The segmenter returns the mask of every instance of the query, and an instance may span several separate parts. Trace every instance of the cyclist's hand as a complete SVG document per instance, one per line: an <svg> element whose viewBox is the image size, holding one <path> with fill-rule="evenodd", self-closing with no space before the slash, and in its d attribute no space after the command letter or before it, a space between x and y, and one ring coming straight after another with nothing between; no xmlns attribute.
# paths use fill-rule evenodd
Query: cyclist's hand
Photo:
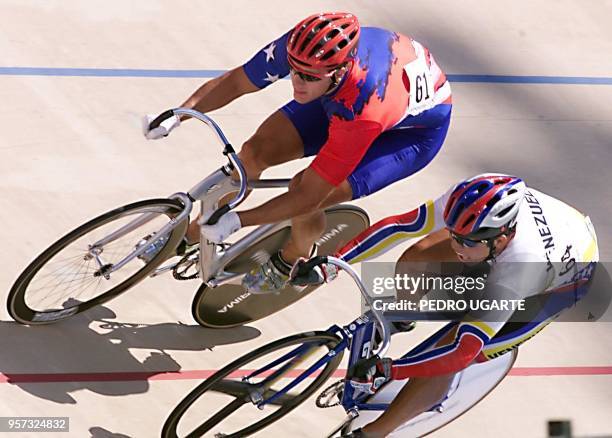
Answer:
<svg viewBox="0 0 612 438"><path fill-rule="evenodd" d="M209 241L215 243L220 243L227 239L232 234L239 230L242 226L239 216L236 212L230 211L220 217L217 223L213 225L206 225L206 221L202 219L200 221L202 235Z"/></svg>
<svg viewBox="0 0 612 438"><path fill-rule="evenodd" d="M142 122L142 128L144 136L149 140L154 139L158 139L162 138L166 136L174 129L180 125L180 118L175 115L163 121L160 126L154 129L149 129L150 123L159 115L153 114L148 114L143 117Z"/></svg>
<svg viewBox="0 0 612 438"><path fill-rule="evenodd" d="M376 355L369 358L360 360L350 367L347 373L347 377L350 381L351 386L361 391L373 394L385 383L391 380L392 372L392 359L388 358L380 358Z"/></svg>

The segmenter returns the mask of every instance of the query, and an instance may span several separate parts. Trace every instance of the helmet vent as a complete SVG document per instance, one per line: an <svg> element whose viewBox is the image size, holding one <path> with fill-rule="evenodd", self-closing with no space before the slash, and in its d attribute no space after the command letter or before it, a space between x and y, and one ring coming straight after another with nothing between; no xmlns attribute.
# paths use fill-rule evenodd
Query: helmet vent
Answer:
<svg viewBox="0 0 612 438"><path fill-rule="evenodd" d="M462 226L462 227L466 227L469 224L474 220L475 216L474 214L471 214L464 222Z"/></svg>
<svg viewBox="0 0 612 438"><path fill-rule="evenodd" d="M456 205L455 209L454 218L453 216L452 222L455 223L458 219L462 212L464 211L465 205L464 203L463 203Z"/></svg>
<svg viewBox="0 0 612 438"><path fill-rule="evenodd" d="M341 33L341 32L339 29L335 28L333 30L329 32L326 36L327 40L330 40L337 36L337 35Z"/></svg>
<svg viewBox="0 0 612 438"><path fill-rule="evenodd" d="M513 207L514 206L509 206L497 214L496 216L501 218L502 217L506 215Z"/></svg>
<svg viewBox="0 0 612 438"><path fill-rule="evenodd" d="M315 45L308 55L308 56L312 56L318 51L322 48L323 45L320 43Z"/></svg>
<svg viewBox="0 0 612 438"><path fill-rule="evenodd" d="M484 192L485 191L489 188L489 184L486 182L480 184L475 188L478 193Z"/></svg>
<svg viewBox="0 0 612 438"><path fill-rule="evenodd" d="M488 207L486 208L491 208L500 200L500 196L501 195L497 194L487 202L486 206Z"/></svg>
<svg viewBox="0 0 612 438"><path fill-rule="evenodd" d="M304 40L300 48L300 52L304 51L307 46L311 41L312 39L312 35L308 35Z"/></svg>
<svg viewBox="0 0 612 438"><path fill-rule="evenodd" d="M326 60L333 56L335 54L334 52L330 50L331 51L329 51L323 55L322 60Z"/></svg>

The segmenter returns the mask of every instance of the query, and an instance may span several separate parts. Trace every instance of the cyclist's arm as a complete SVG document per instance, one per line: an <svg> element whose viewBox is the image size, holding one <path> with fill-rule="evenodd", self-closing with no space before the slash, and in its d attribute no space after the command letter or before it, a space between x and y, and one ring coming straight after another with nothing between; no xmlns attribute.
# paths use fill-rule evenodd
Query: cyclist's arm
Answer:
<svg viewBox="0 0 612 438"><path fill-rule="evenodd" d="M487 310L483 309L470 312L470 320L460 322L453 341L446 345L436 347L428 351L422 351L394 361L392 368L392 379L404 379L410 377L429 377L458 372L469 366L478 356L482 350L491 340L514 315L516 311L510 307L506 308ZM528 262L528 258L526 254L519 262L510 262L501 267L497 265L488 276L486 288L479 293L479 297L475 302L510 300L519 300L533 295L537 295L542 291L546 290L547 274L541 263ZM516 316L520 319L529 317L530 308L523 313ZM552 313L545 318L553 317ZM537 317L542 317L542 311Z"/></svg>
<svg viewBox="0 0 612 438"><path fill-rule="evenodd" d="M273 199L254 209L239 212L240 219L243 226L258 225L285 220L317 210L321 209L330 194L355 168L376 136L380 133L380 124L369 121L358 120L347 123L340 132L330 129L330 138L310 167L305 170L299 182L288 192ZM320 158L323 152L325 158Z"/></svg>
<svg viewBox="0 0 612 438"><path fill-rule="evenodd" d="M449 193L449 191L433 201L428 201L416 208L406 213L387 217L370 226L338 251L338 256L349 263L357 263L377 257L383 254L398 245L406 243L411 245L426 236L441 229L444 225L442 213Z"/></svg>
<svg viewBox="0 0 612 438"><path fill-rule="evenodd" d="M228 71L222 75L205 83L180 106L190 108L206 113L222 107L226 105L242 95L260 90L252 83L245 72L243 66L241 66ZM182 116L183 120L189 118L188 116Z"/></svg>
<svg viewBox="0 0 612 438"><path fill-rule="evenodd" d="M286 45L288 34L286 33L257 52L250 60L243 65L230 70L222 75L205 83L191 96L186 100L182 106L195 109L205 113L222 107L239 97L245 94L254 92L264 88L280 78L286 76L289 72L286 50Z"/></svg>
<svg viewBox="0 0 612 438"><path fill-rule="evenodd" d="M405 379L411 377L430 377L454 373L464 369L475 359L483 348L495 334L495 330L488 323L480 322L463 322L459 324L454 341L447 345L437 347L431 350L393 361L391 377L395 379Z"/></svg>
<svg viewBox="0 0 612 438"><path fill-rule="evenodd" d="M311 169L307 168L304 172L299 183L289 191L270 200L258 207L248 210L238 212L242 226L248 226L279 222L288 219L321 209L321 206L327 197L335 187L327 182Z"/></svg>

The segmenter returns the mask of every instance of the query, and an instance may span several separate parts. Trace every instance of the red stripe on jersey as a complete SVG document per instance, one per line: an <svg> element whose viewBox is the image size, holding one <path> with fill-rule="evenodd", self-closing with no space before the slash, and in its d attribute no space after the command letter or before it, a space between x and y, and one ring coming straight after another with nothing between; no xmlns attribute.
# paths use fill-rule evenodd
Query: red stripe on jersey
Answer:
<svg viewBox="0 0 612 438"><path fill-rule="evenodd" d="M337 254L343 254L347 253L381 229L389 225L399 224L403 225L406 224L410 224L417 221L420 207L417 208L406 213L388 217L381 220L372 225L350 241L339 250Z"/></svg>
<svg viewBox="0 0 612 438"><path fill-rule="evenodd" d="M430 377L443 375L460 371L466 368L478 355L481 351L484 344L482 340L473 333L465 332L461 336L455 349L439 356L430 358L418 363L402 365L401 363L392 366L392 379L405 379L411 377Z"/></svg>

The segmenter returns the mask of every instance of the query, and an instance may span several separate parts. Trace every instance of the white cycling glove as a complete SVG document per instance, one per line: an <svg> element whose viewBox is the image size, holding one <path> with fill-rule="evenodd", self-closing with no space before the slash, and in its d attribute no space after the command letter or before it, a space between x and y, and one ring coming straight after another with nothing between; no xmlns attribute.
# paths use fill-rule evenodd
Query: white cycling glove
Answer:
<svg viewBox="0 0 612 438"><path fill-rule="evenodd" d="M215 243L220 243L227 239L232 234L239 230L242 226L239 216L236 212L230 211L220 217L217 223L213 225L206 225L206 221L200 219L201 231L202 235L209 241Z"/></svg>
<svg viewBox="0 0 612 438"><path fill-rule="evenodd" d="M161 123L159 127L150 130L149 127L150 123L159 115L153 114L148 114L143 117L142 122L142 128L144 136L149 140L162 138L166 136L174 129L180 125L180 118L175 115L165 120Z"/></svg>

